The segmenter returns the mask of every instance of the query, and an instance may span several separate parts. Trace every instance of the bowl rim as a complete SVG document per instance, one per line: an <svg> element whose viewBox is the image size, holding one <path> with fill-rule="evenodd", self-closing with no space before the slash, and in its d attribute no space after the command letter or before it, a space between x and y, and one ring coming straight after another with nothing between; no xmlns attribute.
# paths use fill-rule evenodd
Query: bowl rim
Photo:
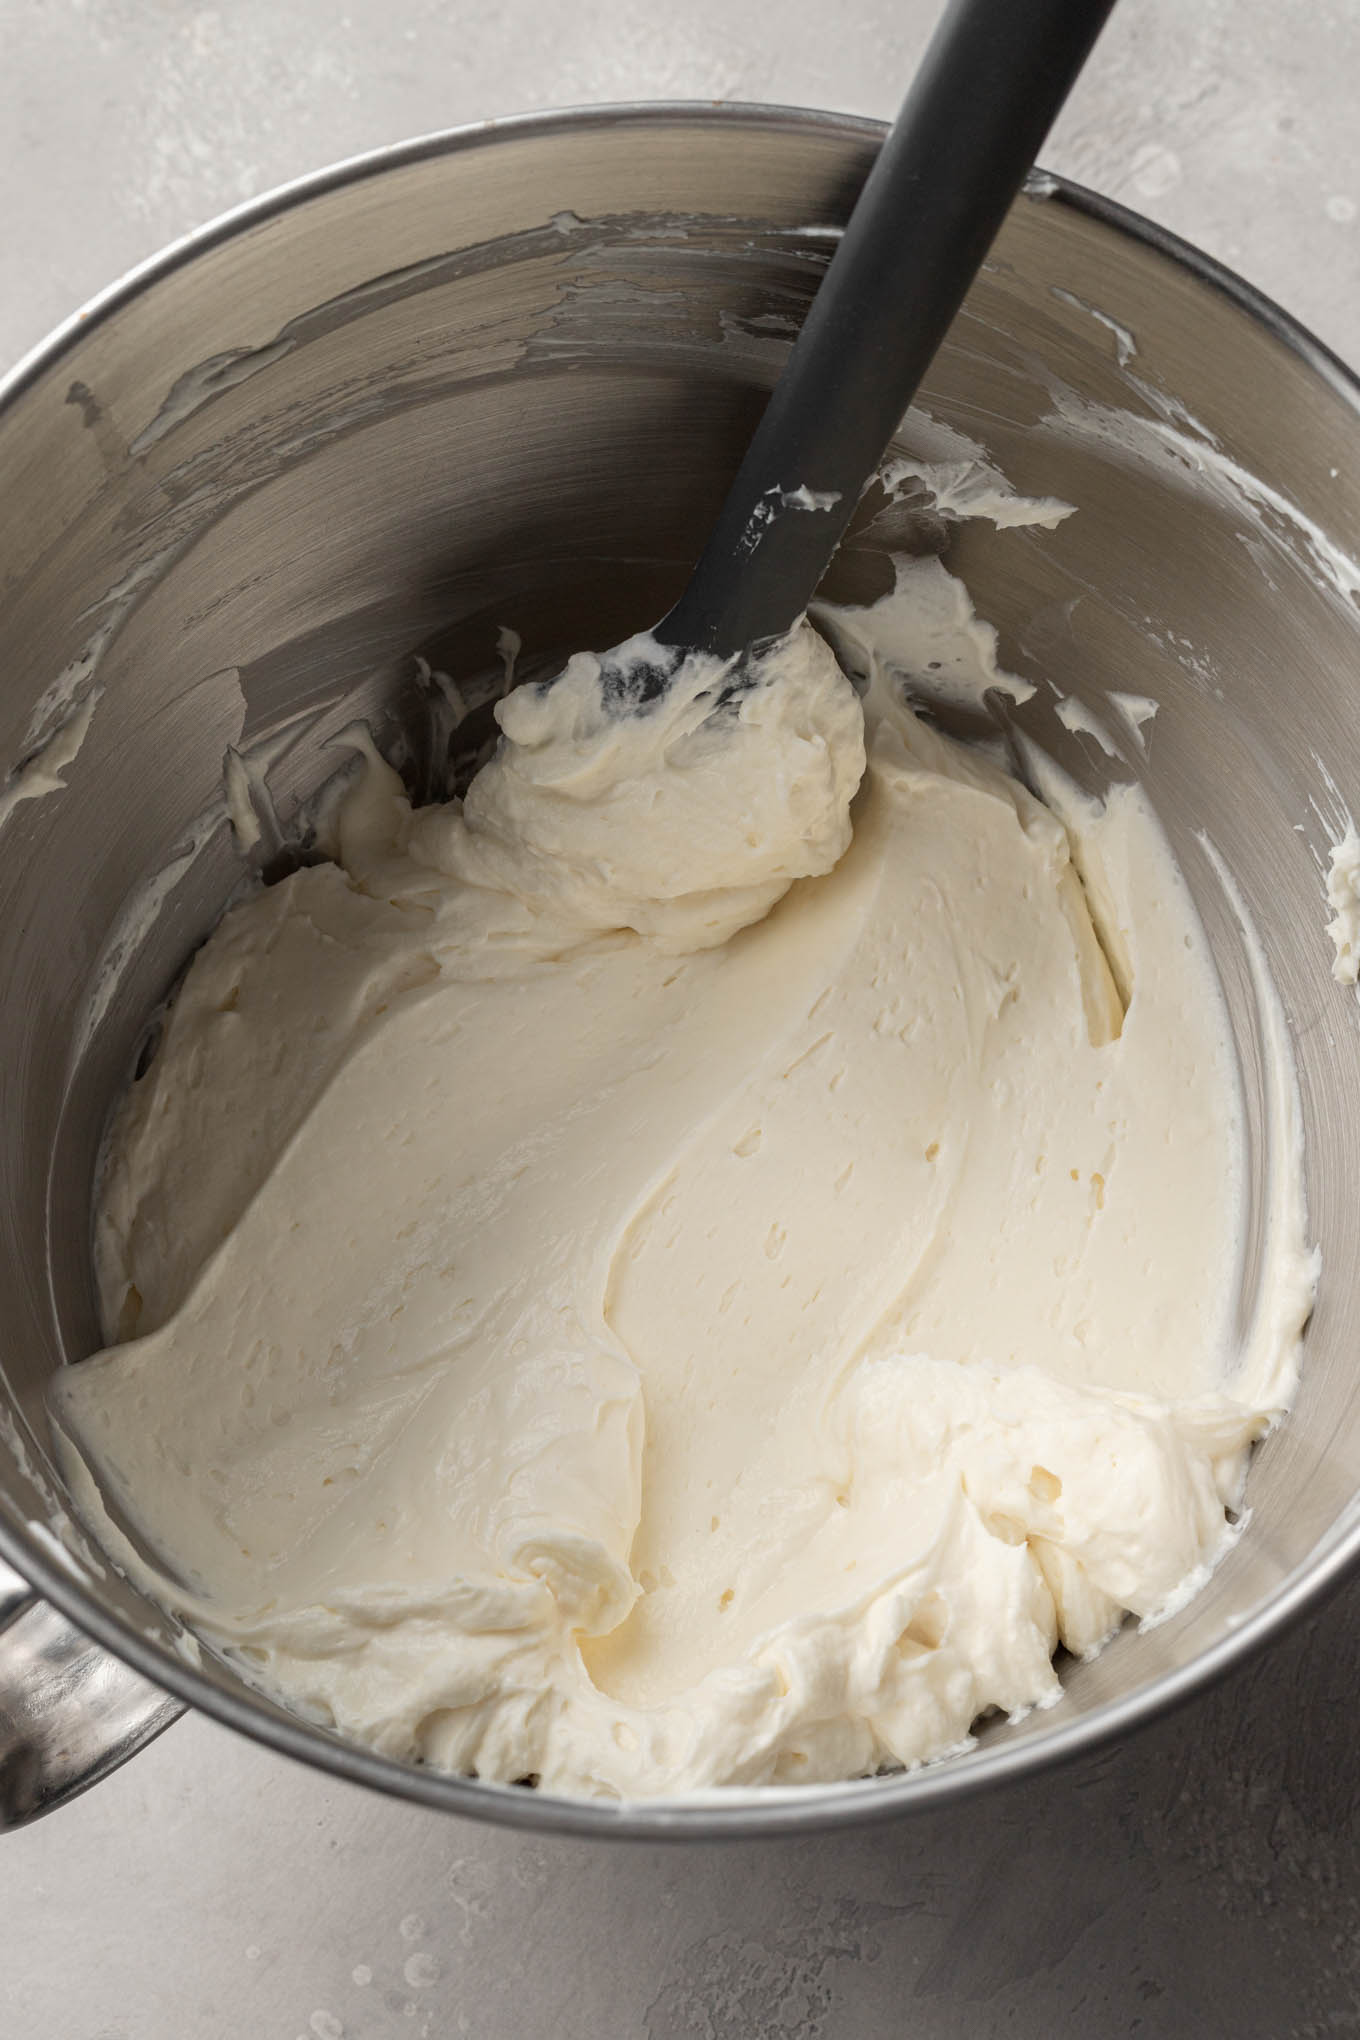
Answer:
<svg viewBox="0 0 1360 2040"><path fill-rule="evenodd" d="M1050 1732L896 1774L785 1790L726 1788L680 1798L623 1802L572 1798L449 1774L389 1758L278 1711L267 1697L224 1688L116 1618L26 1530L0 1517L0 1556L84 1633L153 1684L222 1724L314 1768L425 1807L534 1832L593 1838L714 1841L797 1835L902 1817L1035 1775L1149 1724L1202 1691L1309 1612L1344 1581L1360 1557L1360 1518L1289 1576L1266 1602L1185 1665ZM699 124L798 133L820 132L871 146L881 142L888 124L858 115L760 102L625 101L512 115L442 130L352 156L269 190L177 239L96 294L0 376L0 418L82 338L156 284L241 233L309 202L399 169L469 150L583 130ZM1205 252L1125 206L1057 174L1035 169L1024 183L1023 199L1062 207L1136 243L1219 295L1262 327L1360 416L1360 379L1336 354L1263 293Z"/></svg>

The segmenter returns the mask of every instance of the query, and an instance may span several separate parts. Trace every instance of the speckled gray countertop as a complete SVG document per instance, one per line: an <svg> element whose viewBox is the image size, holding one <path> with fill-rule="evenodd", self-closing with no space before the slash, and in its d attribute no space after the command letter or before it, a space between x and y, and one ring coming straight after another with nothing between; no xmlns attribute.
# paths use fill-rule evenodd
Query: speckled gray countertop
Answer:
<svg viewBox="0 0 1360 2040"><path fill-rule="evenodd" d="M0 1844L0 2033L15 2040L439 2040L466 2033L487 2040L963 2040L1176 2035L1291 2040L1360 2032L1360 1733L1360 1585L1231 1683L1098 1760L936 1817L817 1841L665 1849L527 1840L399 1807L322 1779L191 1717L81 1802ZM890 115L936 10L932 0L575 0L502 0L495 8L411 0L253 0L0 0L0 367L122 269L228 205L339 156L435 127L526 108L634 97L774 99ZM1202 243L1282 302L1345 357L1360 358L1360 0L1125 0L1045 159Z"/></svg>

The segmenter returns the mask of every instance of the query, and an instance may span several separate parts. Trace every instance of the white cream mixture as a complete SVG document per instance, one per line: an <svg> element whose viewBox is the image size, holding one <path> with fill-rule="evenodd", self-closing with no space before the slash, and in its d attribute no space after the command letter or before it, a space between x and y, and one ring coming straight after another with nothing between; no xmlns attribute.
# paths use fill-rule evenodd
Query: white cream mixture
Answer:
<svg viewBox="0 0 1360 2040"><path fill-rule="evenodd" d="M1348 821L1344 835L1332 848L1326 882L1327 899L1333 915L1327 930L1334 947L1333 977L1341 984L1355 984L1360 976L1360 837L1353 821Z"/></svg>
<svg viewBox="0 0 1360 2040"><path fill-rule="evenodd" d="M610 718L591 657L500 705L505 740L462 804L416 811L371 745L339 817L337 855L233 909L196 959L116 1124L96 1235L110 1350L58 1380L61 1422L160 1563L159 1592L276 1693L390 1754L572 1793L626 1796L841 1778L954 1750L988 1709L1014 1712L1055 1698L1054 1647L1093 1651L1127 1611L1153 1618L1188 1594L1225 1545L1250 1443L1288 1401L1316 1266L1304 1249L1297 1154L1255 1331L1235 1330L1245 1170L1234 1050L1200 927L1154 820L1135 789L1118 790L1076 843L1046 805L911 712L901 671L956 689L997 680L992 640L937 562L905 567L887 603L829 620L869 682L863 701L810 628L770 655L754 688L726 705L713 662L692 661L650 715Z"/></svg>

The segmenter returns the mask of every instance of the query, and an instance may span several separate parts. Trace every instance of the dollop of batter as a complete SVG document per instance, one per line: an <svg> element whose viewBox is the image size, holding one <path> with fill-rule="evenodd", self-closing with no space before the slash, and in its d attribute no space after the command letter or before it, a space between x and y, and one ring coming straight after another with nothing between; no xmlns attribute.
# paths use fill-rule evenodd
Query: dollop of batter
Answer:
<svg viewBox="0 0 1360 2040"><path fill-rule="evenodd" d="M1128 1611L1154 1618L1186 1596L1225 1546L1250 1442L1287 1402L1315 1270L1301 1236L1273 1241L1272 1305L1244 1338L1235 1325L1245 1167L1234 1048L1199 923L1151 813L1127 787L1075 834L1017 781L913 712L901 646L945 586L936 562L904 570L888 603L838 619L866 683L861 694L810 627L770 651L750 687L729 697L723 667L693 658L647 714L611 714L593 657L501 704L502 744L461 803L418 810L369 742L339 816L336 855L234 908L195 960L167 1018L159 1052L118 1113L96 1223L108 1351L58 1378L59 1421L152 1555L157 1591L274 1693L390 1755L570 1793L628 1796L840 1779L956 1750L988 1709L1016 1712L1057 1697L1054 1649L1096 1650ZM963 635L956 676L987 646L964 598L944 589Z"/></svg>

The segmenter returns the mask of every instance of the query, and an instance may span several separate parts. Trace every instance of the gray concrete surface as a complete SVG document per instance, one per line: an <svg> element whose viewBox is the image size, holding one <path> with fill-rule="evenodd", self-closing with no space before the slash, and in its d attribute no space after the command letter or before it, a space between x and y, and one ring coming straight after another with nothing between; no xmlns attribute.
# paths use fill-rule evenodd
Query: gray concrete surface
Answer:
<svg viewBox="0 0 1360 2040"><path fill-rule="evenodd" d="M829 2040L1231 2035L1236 2040L1308 2040L1360 2031L1360 1777L1360 1586L1231 1684L1101 1759L939 1818L812 1842L671 1850L535 1843L392 1806L292 1767L198 1719L184 1721L113 1780L47 1823L0 1842L0 2034L21 2040L367 2040L471 2034L486 2040ZM0 0L0 367L126 266L228 205L344 154L437 126L542 105L658 95L781 100L889 114L935 14L934 0L578 0L505 0L497 8L407 0L225 0ZM1045 156L1049 163L1150 213L1231 262L1353 359L1360 355L1360 0L1127 0Z"/></svg>

